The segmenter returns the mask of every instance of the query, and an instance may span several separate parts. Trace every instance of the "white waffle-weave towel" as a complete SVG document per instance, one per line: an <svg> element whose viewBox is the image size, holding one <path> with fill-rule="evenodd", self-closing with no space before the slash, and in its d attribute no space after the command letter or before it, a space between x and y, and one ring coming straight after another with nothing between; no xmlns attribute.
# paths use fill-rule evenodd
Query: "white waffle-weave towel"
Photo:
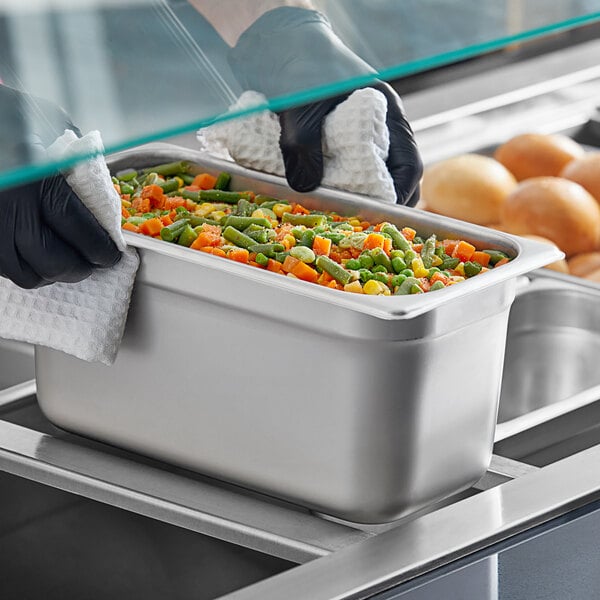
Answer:
<svg viewBox="0 0 600 600"><path fill-rule="evenodd" d="M323 143L324 171L322 185L366 195L385 202L396 203L396 196L392 179L386 165L389 149L389 134L386 124L387 102L383 93L371 88L365 88L354 92L325 118L322 139ZM197 137L204 150L212 154L231 159L244 167L284 176L285 172L279 144L281 130L278 116L267 110L200 129ZM232 109L237 110L266 103L265 96L256 92L249 91L242 94Z"/></svg>
<svg viewBox="0 0 600 600"><path fill-rule="evenodd" d="M65 352L86 361L98 361L108 365L114 362L122 338L135 277L139 264L139 258L135 249L127 248L120 226L121 210L120 198L113 186L103 155L103 146L99 132L94 131L79 139L72 131L67 131L48 150L49 157L54 160L82 154L96 155L89 160L79 164L65 174L69 184L123 252L121 260L111 269L95 269L87 279L75 284L58 283L32 290L24 290L5 278L0 277L0 337L48 347Z"/></svg>

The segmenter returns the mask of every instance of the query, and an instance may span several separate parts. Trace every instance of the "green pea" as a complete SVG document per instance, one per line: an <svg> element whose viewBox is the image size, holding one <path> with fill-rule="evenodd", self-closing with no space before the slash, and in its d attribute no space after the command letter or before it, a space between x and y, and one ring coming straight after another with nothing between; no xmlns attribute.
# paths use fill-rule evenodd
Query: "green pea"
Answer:
<svg viewBox="0 0 600 600"><path fill-rule="evenodd" d="M446 287L443 282L438 280L430 287L430 291L436 291L442 289L443 289Z"/></svg>
<svg viewBox="0 0 600 600"><path fill-rule="evenodd" d="M389 279L387 273L379 272L375 272L373 275L373 279L374 279L383 283L388 284Z"/></svg>
<svg viewBox="0 0 600 600"><path fill-rule="evenodd" d="M255 261L262 266L267 266L268 264L269 258L263 254L259 252L256 256Z"/></svg>
<svg viewBox="0 0 600 600"><path fill-rule="evenodd" d="M387 273L388 271L385 266L381 265L376 265L370 270L374 273Z"/></svg>
<svg viewBox="0 0 600 600"><path fill-rule="evenodd" d="M408 278L413 277L414 277L414 272L410 269L407 268L401 272L401 274Z"/></svg>
<svg viewBox="0 0 600 600"><path fill-rule="evenodd" d="M472 277L477 275L482 271L482 266L476 262L468 261L464 263L464 270L466 277Z"/></svg>
<svg viewBox="0 0 600 600"><path fill-rule="evenodd" d="M363 269L371 269L374 265L374 261L372 257L367 253L363 253L358 259Z"/></svg>
<svg viewBox="0 0 600 600"><path fill-rule="evenodd" d="M347 269L354 270L359 270L362 266L360 260L356 259L349 259L346 264L345 266Z"/></svg>
<svg viewBox="0 0 600 600"><path fill-rule="evenodd" d="M362 283L365 283L370 280L374 278L374 275L370 270L366 269L360 269L359 272L359 277Z"/></svg>
<svg viewBox="0 0 600 600"><path fill-rule="evenodd" d="M407 264L406 263L402 258L398 257L394 257L391 261L391 265L394 272L398 274L405 270L407 268Z"/></svg>
<svg viewBox="0 0 600 600"><path fill-rule="evenodd" d="M405 275L399 274L394 276L393 275L391 282L393 287L396 287L402 284L407 278Z"/></svg>

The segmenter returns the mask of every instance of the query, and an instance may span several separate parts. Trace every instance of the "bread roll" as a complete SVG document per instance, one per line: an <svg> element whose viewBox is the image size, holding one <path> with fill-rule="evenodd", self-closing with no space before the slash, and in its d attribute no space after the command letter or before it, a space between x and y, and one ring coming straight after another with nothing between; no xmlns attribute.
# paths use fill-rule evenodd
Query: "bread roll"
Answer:
<svg viewBox="0 0 600 600"><path fill-rule="evenodd" d="M534 177L545 176L558 176L566 165L573 160L584 156L585 152L580 145L568 137L561 135L547 135L530 133L516 136L497 148L494 158L504 165L515 177L519 181Z"/></svg>
<svg viewBox="0 0 600 600"><path fill-rule="evenodd" d="M599 269L592 272L585 276L585 279L593 282L600 283L600 269Z"/></svg>
<svg viewBox="0 0 600 600"><path fill-rule="evenodd" d="M448 159L426 168L423 178L421 191L425 204L433 212L478 224L485 224L499 221L501 208L507 196L516 186L515 178L498 162L488 157L472 154L468 154Z"/></svg>
<svg viewBox="0 0 600 600"><path fill-rule="evenodd" d="M502 226L516 234L530 234L537 235L550 239L569 257L577 254L597 250L600 237L600 208L592 196L580 185L565 179L553 177L541 177L530 179L520 183L517 187L507 198L503 207L501 221Z"/></svg>
<svg viewBox="0 0 600 600"><path fill-rule="evenodd" d="M570 270L566 260L561 258L560 260L556 261L545 266L545 268L566 274L570 274ZM555 243L548 239L537 235L526 234L521 236L532 240L558 247Z"/></svg>
<svg viewBox="0 0 600 600"><path fill-rule="evenodd" d="M579 254L568 260L569 270L572 275L580 277L585 277L592 272L596 270L600 270L600 252L590 252L588 253Z"/></svg>
<svg viewBox="0 0 600 600"><path fill-rule="evenodd" d="M594 152L572 161L566 165L560 176L576 182L581 185L600 203L600 152Z"/></svg>

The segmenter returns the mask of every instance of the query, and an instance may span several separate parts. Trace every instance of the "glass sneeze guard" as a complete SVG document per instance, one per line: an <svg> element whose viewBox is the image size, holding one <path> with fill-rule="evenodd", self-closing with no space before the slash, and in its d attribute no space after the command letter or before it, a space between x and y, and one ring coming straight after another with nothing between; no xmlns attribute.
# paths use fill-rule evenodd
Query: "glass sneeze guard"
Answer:
<svg viewBox="0 0 600 600"><path fill-rule="evenodd" d="M314 6L328 16L336 33L358 55L375 68L376 75L360 74L318 84L296 79L278 86L286 92L241 106L235 104L242 91L228 64L228 45L197 9L183 0L6 0L0 3L0 78L5 85L30 93L34 100L13 110L4 107L0 113L0 187L8 187L65 168L87 156L83 155L52 162L43 151L34 151L16 139L20 136L27 140L36 119L48 120L43 99L64 108L81 131L100 130L107 153L185 132L264 109L280 110L359 87L376 77L391 80L503 48L510 45L600 21L600 0L499 0L493 3L476 0L314 0ZM2 144L2 135L12 143Z"/></svg>

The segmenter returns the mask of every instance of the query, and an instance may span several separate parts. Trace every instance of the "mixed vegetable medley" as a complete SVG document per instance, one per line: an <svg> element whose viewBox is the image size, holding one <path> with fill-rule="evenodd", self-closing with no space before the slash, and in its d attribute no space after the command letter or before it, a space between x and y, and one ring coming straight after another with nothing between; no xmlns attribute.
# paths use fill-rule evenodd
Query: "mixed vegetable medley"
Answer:
<svg viewBox="0 0 600 600"><path fill-rule="evenodd" d="M510 257L497 250L478 250L469 242L451 239L437 240L435 234L423 239L410 227L399 228L388 222L374 223L334 213L309 210L300 204L247 191L229 191L231 176L223 171L216 177L207 173L189 175L189 163L183 161L164 164L140 171L130 169L118 172L112 180L122 200L122 225L124 229L277 273L344 291L374 295L409 295L439 290L507 263Z"/></svg>

